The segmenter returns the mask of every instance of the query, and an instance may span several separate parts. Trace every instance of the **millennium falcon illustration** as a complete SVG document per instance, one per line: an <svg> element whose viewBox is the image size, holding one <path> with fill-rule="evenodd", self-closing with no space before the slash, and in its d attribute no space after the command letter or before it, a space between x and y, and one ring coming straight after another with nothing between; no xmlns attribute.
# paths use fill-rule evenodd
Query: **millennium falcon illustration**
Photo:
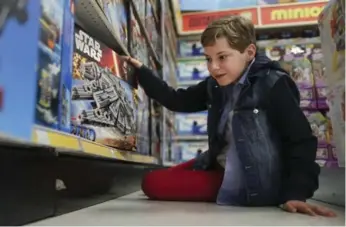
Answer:
<svg viewBox="0 0 346 227"><path fill-rule="evenodd" d="M93 62L88 62L81 65L80 70L81 75L85 83L81 85L77 85L72 88L72 100L92 100L92 104L93 109L89 110L83 110L79 118L82 123L95 125L99 125L105 127L116 127L123 135L128 135L133 133L135 129L135 122L134 110L129 99L127 98L125 89L118 78L112 74L109 69L103 69Z"/></svg>

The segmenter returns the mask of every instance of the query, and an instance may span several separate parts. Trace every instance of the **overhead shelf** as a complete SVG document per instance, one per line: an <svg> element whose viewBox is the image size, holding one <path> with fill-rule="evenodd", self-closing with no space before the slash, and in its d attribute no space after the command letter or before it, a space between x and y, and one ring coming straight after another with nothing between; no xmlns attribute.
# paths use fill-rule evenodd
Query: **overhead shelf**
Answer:
<svg viewBox="0 0 346 227"><path fill-rule="evenodd" d="M39 126L34 127L33 140L34 144L44 145L57 148L57 152L60 149L64 151L67 151L78 154L91 154L99 157L116 159L117 160L129 162L149 164L158 164L157 159L151 156L147 156L138 154L128 151L124 151L87 140L70 134L47 128Z"/></svg>
<svg viewBox="0 0 346 227"><path fill-rule="evenodd" d="M121 41L118 34L114 31L111 25L103 11L97 1L93 0L78 0L76 4L76 23L94 37L98 39L106 45L111 48L119 54L124 55L130 55L125 45Z"/></svg>

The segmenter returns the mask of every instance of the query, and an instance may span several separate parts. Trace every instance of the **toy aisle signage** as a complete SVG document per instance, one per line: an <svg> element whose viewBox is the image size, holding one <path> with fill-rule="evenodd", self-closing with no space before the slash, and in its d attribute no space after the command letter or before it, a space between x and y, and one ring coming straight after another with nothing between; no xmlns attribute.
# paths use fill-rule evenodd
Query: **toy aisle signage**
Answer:
<svg viewBox="0 0 346 227"><path fill-rule="evenodd" d="M289 26L313 24L317 23L318 16L322 11L327 1L315 1L313 2L282 4L266 5L218 11L207 11L184 13L178 14L175 18L178 26L178 32L182 35L188 35L201 33L208 23L216 19L229 15L240 15L251 19L257 28L265 28L281 26ZM174 9L178 9L177 5ZM175 11L179 13L179 10Z"/></svg>

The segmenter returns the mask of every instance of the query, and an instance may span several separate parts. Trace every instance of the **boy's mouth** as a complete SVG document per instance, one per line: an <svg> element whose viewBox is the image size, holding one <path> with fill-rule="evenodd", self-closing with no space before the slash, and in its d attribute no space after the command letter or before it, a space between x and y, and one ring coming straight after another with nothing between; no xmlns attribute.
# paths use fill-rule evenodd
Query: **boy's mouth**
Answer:
<svg viewBox="0 0 346 227"><path fill-rule="evenodd" d="M216 78L214 79L219 79L227 75L226 74L226 73L222 74L218 74L214 76Z"/></svg>

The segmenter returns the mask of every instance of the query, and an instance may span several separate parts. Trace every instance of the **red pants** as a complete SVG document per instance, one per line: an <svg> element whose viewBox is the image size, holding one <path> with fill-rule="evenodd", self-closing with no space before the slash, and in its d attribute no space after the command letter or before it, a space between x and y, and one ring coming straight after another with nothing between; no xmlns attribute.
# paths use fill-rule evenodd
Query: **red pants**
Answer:
<svg viewBox="0 0 346 227"><path fill-rule="evenodd" d="M150 199L172 201L192 201L211 202L215 202L217 197L218 191L222 183L224 171L223 170L205 171L196 171L192 170L192 166L195 160L190 161L168 169L152 171L145 176L142 182L142 190Z"/></svg>

